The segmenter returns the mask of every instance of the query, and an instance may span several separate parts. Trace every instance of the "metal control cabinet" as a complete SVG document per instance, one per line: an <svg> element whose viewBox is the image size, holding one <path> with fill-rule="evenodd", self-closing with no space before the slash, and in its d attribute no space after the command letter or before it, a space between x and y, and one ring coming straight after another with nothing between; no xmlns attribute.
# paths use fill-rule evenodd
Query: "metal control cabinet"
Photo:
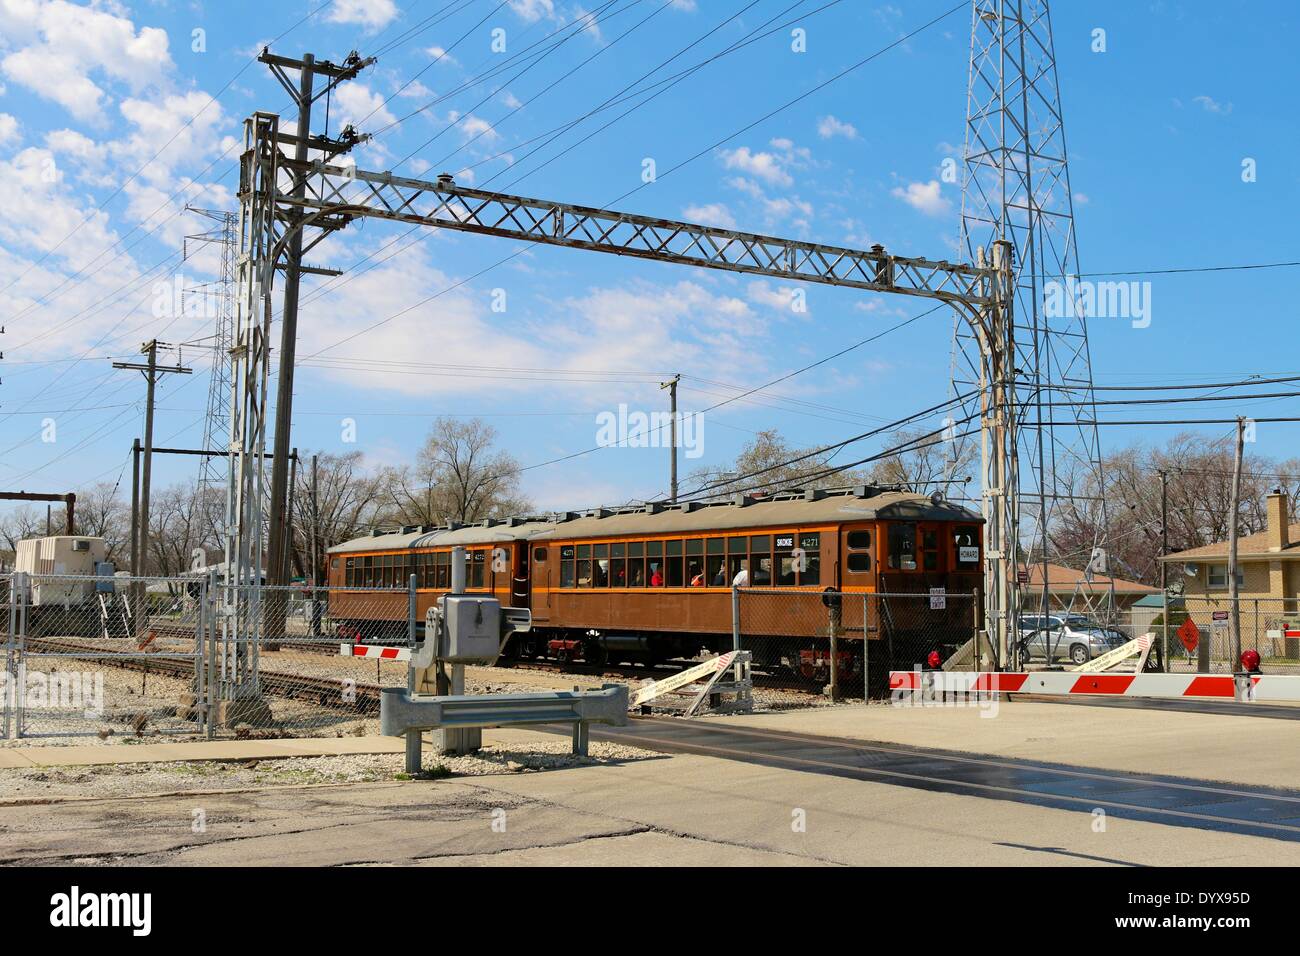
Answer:
<svg viewBox="0 0 1300 956"><path fill-rule="evenodd" d="M479 596L448 594L441 599L444 622L445 646L439 655L443 660L454 663L467 663L494 662L498 657L502 640L500 603L496 600Z"/></svg>

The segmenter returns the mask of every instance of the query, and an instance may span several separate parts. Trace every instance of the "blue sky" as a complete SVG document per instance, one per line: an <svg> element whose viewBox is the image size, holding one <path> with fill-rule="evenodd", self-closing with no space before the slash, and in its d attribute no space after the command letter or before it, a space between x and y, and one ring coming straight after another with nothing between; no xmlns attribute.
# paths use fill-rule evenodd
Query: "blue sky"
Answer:
<svg viewBox="0 0 1300 956"><path fill-rule="evenodd" d="M781 0L457 0L88 4L0 0L0 286L6 286L0 418L0 485L57 492L120 476L140 427L143 381L111 367L153 336L176 343L207 335L209 319L155 313L156 283L211 281L214 253L202 246L178 263L183 238L209 227L183 204L233 209L241 120L253 110L286 110L288 98L254 55L269 40L275 53L331 58L383 50L379 63L330 99L330 132L349 120L381 135L354 153L359 167L427 177L449 170L461 183L590 205L611 204L642 213L934 258L955 258L961 193L939 171L964 134L970 22L968 6L799 104L710 150L705 148L951 8L953 3L867 3ZM681 408L696 410L805 365L926 309L925 301L807 286L807 313L791 313L787 287L770 280L538 247L474 278L519 244L428 230L386 248L402 231L372 220L328 239L309 259L348 270L343 279L305 279L293 439L300 449L364 452L374 466L405 463L437 414L482 415L526 466L593 446L601 411L662 408L661 378L682 372ZM1290 260L1297 185L1296 10L1290 3L1058 3L1053 18L1083 272L1162 269ZM1295 370L1294 269L1151 276L1151 326L1101 318L1090 325L1095 380L1100 384L1226 380ZM705 416L703 454L682 469L726 462L760 429L776 427L795 445L829 443L947 398L952 318L941 311L815 370ZM525 474L524 490L547 509L653 497L666 491L666 451L610 448ZM579 117L722 23L643 86L790 19L795 23L710 64L598 133L623 107L589 119L533 155L534 138ZM210 355L186 348L195 375L167 377L160 388L156 443L195 448L201 440ZM559 29L574 35L543 58L519 62L465 90L466 81ZM1295 400L1196 406L1196 417L1296 415ZM1295 455L1296 425L1260 425L1256 450L1283 458ZM158 460L155 485L193 478L193 460ZM1163 439L1173 429L1105 429L1103 443ZM806 52L791 50L792 28L806 30ZM1256 160L1256 182L1241 181L1244 158ZM356 420L356 443L344 442L343 419ZM647 158L660 177L639 190ZM1095 29L1106 30L1106 52L1092 52ZM494 29L504 31L506 53L493 52Z"/></svg>

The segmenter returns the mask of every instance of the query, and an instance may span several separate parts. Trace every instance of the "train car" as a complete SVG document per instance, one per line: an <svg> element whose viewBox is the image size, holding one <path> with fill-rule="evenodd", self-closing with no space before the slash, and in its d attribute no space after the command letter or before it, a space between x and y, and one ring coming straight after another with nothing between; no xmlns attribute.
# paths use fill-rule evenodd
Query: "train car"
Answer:
<svg viewBox="0 0 1300 956"><path fill-rule="evenodd" d="M329 550L330 612L346 638L405 632L409 574L417 574L417 621L449 586L450 549L458 545L469 551L469 590L494 594L503 604L531 609L534 625L506 654L604 662L654 662L732 648L732 582L747 589L742 606L742 634L760 667L786 666L813 677L827 670L829 629L841 634L841 673L861 672L865 632L873 674L924 659L929 649L949 654L979 627L978 601L952 602L938 611L920 598L936 587L951 593L977 591L982 577L982 518L958 504L895 489L860 486L848 489L796 491L710 503L692 502L488 522L462 528L408 528L349 541ZM820 600L790 598L799 591L820 594ZM358 589L394 588L387 594ZM882 597L917 594L915 599Z"/></svg>

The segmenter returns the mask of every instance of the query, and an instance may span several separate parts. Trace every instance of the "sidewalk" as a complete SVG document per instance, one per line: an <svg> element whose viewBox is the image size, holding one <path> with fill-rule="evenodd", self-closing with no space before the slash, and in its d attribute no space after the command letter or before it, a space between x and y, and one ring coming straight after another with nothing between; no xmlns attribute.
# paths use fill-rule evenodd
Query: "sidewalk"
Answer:
<svg viewBox="0 0 1300 956"><path fill-rule="evenodd" d="M373 736L369 737L210 741L162 743L0 748L0 769L65 766L81 766L182 761L265 759L301 757L399 753L404 752L404 738Z"/></svg>

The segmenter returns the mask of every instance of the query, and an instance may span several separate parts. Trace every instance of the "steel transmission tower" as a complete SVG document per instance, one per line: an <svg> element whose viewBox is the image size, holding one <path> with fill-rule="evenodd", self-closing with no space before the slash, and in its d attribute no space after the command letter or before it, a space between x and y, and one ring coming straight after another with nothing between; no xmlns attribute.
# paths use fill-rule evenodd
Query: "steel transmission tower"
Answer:
<svg viewBox="0 0 1300 956"><path fill-rule="evenodd" d="M236 231L237 216L233 213L187 206L188 210L215 221L219 226L207 232L186 237L186 258L190 241L218 244L220 252L219 278L215 282L190 290L191 294L201 294L215 301L215 321L210 339L212 359L211 372L204 427L202 449L227 449L230 431L231 362L230 352L234 342ZM225 460L205 456L200 459L199 479L200 489L223 486L227 480L228 466Z"/></svg>
<svg viewBox="0 0 1300 956"><path fill-rule="evenodd" d="M1048 0L974 0L964 156L960 246L963 258L973 262L993 241L1006 240L1013 250L1014 320L1013 330L1015 431L1013 474L1019 475L1019 546L1041 563L1041 580L1025 590L1025 607L1047 606L1048 530L1062 517L1091 524L1092 552L1087 571L1104 571L1107 525L1087 325L1073 292L1048 301L1066 300L1064 309L1045 307L1045 292L1073 288L1079 270L1065 135ZM953 390L964 393L979 384L980 349L960 315L954 325ZM1088 590L1076 586L1073 603L1087 603Z"/></svg>

